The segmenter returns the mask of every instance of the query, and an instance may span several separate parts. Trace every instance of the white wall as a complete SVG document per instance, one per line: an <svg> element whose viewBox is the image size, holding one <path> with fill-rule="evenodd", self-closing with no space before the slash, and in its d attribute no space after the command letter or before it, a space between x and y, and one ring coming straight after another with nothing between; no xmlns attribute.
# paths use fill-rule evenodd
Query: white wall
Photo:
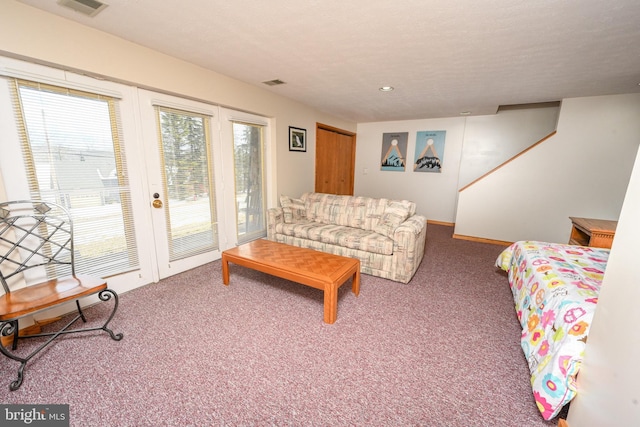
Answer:
<svg viewBox="0 0 640 427"><path fill-rule="evenodd" d="M550 134L556 129L560 106L533 106L529 108L507 109L494 115L476 116L471 116L467 118L460 169L459 188L463 187L492 169L501 164Z"/></svg>
<svg viewBox="0 0 640 427"><path fill-rule="evenodd" d="M526 109L506 110L494 115L438 119L365 123L358 124L357 133L355 184L355 194L377 197L400 198L417 202L417 211L431 220L451 223L455 221L457 190L520 152L552 132L556 129L559 106L546 106ZM413 172L412 165L415 158L416 132L446 130L446 137L442 171L438 173L424 172ZM382 143L382 133L408 132L407 167L404 172L380 171Z"/></svg>
<svg viewBox="0 0 640 427"><path fill-rule="evenodd" d="M268 117L274 118L271 139L276 145L272 158L268 160L270 166L275 168L276 162L287 167L277 168L277 174L269 185L273 190L270 205L277 203L277 194L297 194L313 190L315 161L315 124L319 122L350 131L355 131L356 124L333 117L265 90L204 69L191 64L42 11L12 0L1 0L0 5L0 55L42 63L65 69L102 76L118 81L128 82L144 88L171 93ZM288 151L288 126L293 126L307 129L308 144L306 153Z"/></svg>
<svg viewBox="0 0 640 427"><path fill-rule="evenodd" d="M357 125L356 159L355 172L354 193L358 195L413 200L417 206L417 213L424 215L430 220L449 222L453 222L455 211L455 203L457 195L459 167L466 118L446 118L405 121L362 123ZM415 157L416 135L417 131L446 131L445 148L442 158L442 169L440 173L428 172L413 172L413 164ZM407 165L404 172L388 171L380 171L382 155L382 133L408 132Z"/></svg>
<svg viewBox="0 0 640 427"><path fill-rule="evenodd" d="M640 239L640 227L638 223L640 216L640 153L638 153L624 201L597 308L591 327L583 365L578 380L579 393L570 406L568 421L571 426L582 427L597 427L609 425L630 426L640 426L640 352L640 335L637 327L640 323L640 311L637 306L640 299L640 270L637 266L638 260L638 243Z"/></svg>
<svg viewBox="0 0 640 427"><path fill-rule="evenodd" d="M621 95L567 99L563 100L558 123L557 134L532 150L508 163L489 176L459 193L456 219L455 234L507 241L514 241L528 239L567 243L571 226L568 216L587 217L618 220L621 207L640 140L640 94Z"/></svg>

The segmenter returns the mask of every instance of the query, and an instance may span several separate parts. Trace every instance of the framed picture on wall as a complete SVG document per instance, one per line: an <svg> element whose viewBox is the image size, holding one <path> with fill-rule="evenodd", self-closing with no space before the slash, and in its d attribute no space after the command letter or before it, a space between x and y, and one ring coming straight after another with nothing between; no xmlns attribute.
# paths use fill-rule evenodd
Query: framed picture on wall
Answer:
<svg viewBox="0 0 640 427"><path fill-rule="evenodd" d="M306 152L306 129L303 129L289 126L289 151L297 151Z"/></svg>
<svg viewBox="0 0 640 427"><path fill-rule="evenodd" d="M443 160L446 131L418 131L416 137L416 142L415 159L413 168L415 172L430 172L441 173Z"/></svg>
<svg viewBox="0 0 640 427"><path fill-rule="evenodd" d="M397 133L383 133L382 149L381 156L381 171L405 171L407 146L408 142L408 132L401 132Z"/></svg>

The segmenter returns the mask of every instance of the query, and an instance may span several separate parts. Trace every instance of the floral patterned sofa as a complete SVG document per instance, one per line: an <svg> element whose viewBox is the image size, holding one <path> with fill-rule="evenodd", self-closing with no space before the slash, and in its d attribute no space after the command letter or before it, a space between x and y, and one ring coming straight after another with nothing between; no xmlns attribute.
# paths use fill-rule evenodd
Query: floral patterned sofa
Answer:
<svg viewBox="0 0 640 427"><path fill-rule="evenodd" d="M356 196L349 196L310 192L302 195L298 200L283 195L280 199L281 207L268 209L267 216L267 238L274 241L359 259L361 264L361 272L403 283L409 283L423 258L426 236L426 217L415 214L416 209L415 202Z"/></svg>

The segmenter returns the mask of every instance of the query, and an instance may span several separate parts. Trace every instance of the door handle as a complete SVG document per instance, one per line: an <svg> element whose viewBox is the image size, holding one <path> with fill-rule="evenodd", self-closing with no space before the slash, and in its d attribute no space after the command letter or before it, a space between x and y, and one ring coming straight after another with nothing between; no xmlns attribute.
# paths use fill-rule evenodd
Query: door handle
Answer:
<svg viewBox="0 0 640 427"><path fill-rule="evenodd" d="M158 209L162 208L163 204L161 200L157 199L155 199L154 201L153 199L152 205L153 207Z"/></svg>

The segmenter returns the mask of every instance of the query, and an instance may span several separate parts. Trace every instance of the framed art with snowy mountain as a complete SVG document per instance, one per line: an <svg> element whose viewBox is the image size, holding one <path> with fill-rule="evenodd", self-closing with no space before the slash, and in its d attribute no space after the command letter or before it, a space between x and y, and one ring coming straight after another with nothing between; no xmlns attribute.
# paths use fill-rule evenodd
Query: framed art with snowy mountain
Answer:
<svg viewBox="0 0 640 427"><path fill-rule="evenodd" d="M383 133L382 149L381 156L381 171L404 171L406 166L406 158L408 138L408 132L401 132L399 133Z"/></svg>
<svg viewBox="0 0 640 427"><path fill-rule="evenodd" d="M446 131L418 131L416 138L416 142L415 159L413 169L416 172L433 172L440 173L442 168Z"/></svg>

